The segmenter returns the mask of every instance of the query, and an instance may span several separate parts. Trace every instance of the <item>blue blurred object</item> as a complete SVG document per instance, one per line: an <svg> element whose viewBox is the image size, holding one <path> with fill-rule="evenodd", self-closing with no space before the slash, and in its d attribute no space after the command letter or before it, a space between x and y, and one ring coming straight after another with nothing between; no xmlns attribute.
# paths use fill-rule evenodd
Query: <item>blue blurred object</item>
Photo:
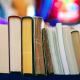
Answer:
<svg viewBox="0 0 80 80"><path fill-rule="evenodd" d="M67 4L67 9L70 11L79 11L79 7L78 4L74 3L71 3Z"/></svg>
<svg viewBox="0 0 80 80"><path fill-rule="evenodd" d="M40 10L37 8L37 6L36 7L37 12L36 10L36 16L42 17L43 18L45 22L49 22L51 26L55 26L57 22L58 23L60 22L56 19L54 19L48 20L49 14L51 10L54 0L46 0L48 1L44 0L41 0L41 1L37 2L37 5L39 5L40 4ZM41 2L41 5L40 3L39 2ZM54 15L54 14L53 13L53 15Z"/></svg>
<svg viewBox="0 0 80 80"><path fill-rule="evenodd" d="M41 9L40 7L39 13L36 13L36 16L39 16L43 18L44 20L45 21L46 21L49 15L50 9L51 11L52 4L52 0L42 0Z"/></svg>
<svg viewBox="0 0 80 80"><path fill-rule="evenodd" d="M0 17L4 19L5 19L5 11L1 3L0 4Z"/></svg>
<svg viewBox="0 0 80 80"><path fill-rule="evenodd" d="M51 26L55 27L56 25L56 23L61 23L56 19L53 19L46 21L49 22Z"/></svg>
<svg viewBox="0 0 80 80"><path fill-rule="evenodd" d="M0 24L6 24L4 25L8 24L8 22L1 18L0 19Z"/></svg>

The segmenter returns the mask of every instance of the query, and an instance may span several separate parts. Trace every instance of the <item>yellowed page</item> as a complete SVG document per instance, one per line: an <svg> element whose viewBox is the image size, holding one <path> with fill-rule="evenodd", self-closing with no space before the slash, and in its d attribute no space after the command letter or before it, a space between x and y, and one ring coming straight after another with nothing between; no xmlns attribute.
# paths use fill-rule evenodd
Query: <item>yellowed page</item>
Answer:
<svg viewBox="0 0 80 80"><path fill-rule="evenodd" d="M0 73L9 73L9 58L8 45L8 25L0 25Z"/></svg>

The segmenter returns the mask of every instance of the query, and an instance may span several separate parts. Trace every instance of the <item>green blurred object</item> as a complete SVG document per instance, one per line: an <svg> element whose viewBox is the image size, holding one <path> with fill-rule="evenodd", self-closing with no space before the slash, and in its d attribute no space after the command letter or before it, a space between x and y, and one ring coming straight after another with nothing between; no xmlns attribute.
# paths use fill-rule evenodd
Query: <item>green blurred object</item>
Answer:
<svg viewBox="0 0 80 80"><path fill-rule="evenodd" d="M69 4L68 3L72 2L72 0L64 0L65 4Z"/></svg>

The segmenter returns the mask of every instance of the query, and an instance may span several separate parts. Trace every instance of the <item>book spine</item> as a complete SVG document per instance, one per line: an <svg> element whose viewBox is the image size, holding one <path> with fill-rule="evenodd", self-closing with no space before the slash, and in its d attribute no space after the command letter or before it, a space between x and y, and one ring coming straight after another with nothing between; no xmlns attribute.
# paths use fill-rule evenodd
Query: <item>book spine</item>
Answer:
<svg viewBox="0 0 80 80"><path fill-rule="evenodd" d="M49 74L53 74L53 70L51 58L49 48L48 42L47 35L45 28L42 30L43 35L43 39L44 49L45 58L46 62L46 66Z"/></svg>
<svg viewBox="0 0 80 80"><path fill-rule="evenodd" d="M35 26L35 69L36 67L35 71L35 75L45 75L44 59L43 54L42 44L41 31L41 24L42 18L34 18L35 20L35 24L34 22Z"/></svg>

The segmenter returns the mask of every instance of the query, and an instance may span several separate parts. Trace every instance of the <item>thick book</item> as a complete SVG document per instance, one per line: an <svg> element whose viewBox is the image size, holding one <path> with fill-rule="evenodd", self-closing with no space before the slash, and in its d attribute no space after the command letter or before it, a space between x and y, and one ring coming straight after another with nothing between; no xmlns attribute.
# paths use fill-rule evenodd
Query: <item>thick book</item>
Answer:
<svg viewBox="0 0 80 80"><path fill-rule="evenodd" d="M75 74L79 74L77 63L74 50L73 46L71 33L70 28L69 26L65 26L67 27L63 27L63 32L62 30L63 34L63 37L65 50L68 64L69 70L71 75Z"/></svg>
<svg viewBox="0 0 80 80"><path fill-rule="evenodd" d="M63 75L64 73L63 67L62 63L59 49L58 40L57 36L56 27L48 27L50 28L46 28L46 29L48 40L49 47L51 59L53 68L54 74L59 75Z"/></svg>
<svg viewBox="0 0 80 80"><path fill-rule="evenodd" d="M9 47L10 61L10 71L13 72L17 72L21 73L21 17L17 16L9 16L8 19L8 25L9 39Z"/></svg>
<svg viewBox="0 0 80 80"><path fill-rule="evenodd" d="M52 64L50 52L48 42L47 33L45 28L43 28L42 30L42 34L43 38L42 36L43 40L44 49L44 53L46 58L45 61L46 59L46 65L48 74L53 74L54 73Z"/></svg>
<svg viewBox="0 0 80 80"><path fill-rule="evenodd" d="M39 17L34 17L34 66L35 70L34 68L35 72L35 75L45 75L45 67L44 56L43 52L42 39L42 31L41 30L43 26L42 27L43 23L43 19Z"/></svg>
<svg viewBox="0 0 80 80"><path fill-rule="evenodd" d="M79 71L80 74L80 40L79 35L79 31L75 30L71 32L72 38L74 49L77 62Z"/></svg>
<svg viewBox="0 0 80 80"><path fill-rule="evenodd" d="M33 36L32 32L33 28L33 19L30 17L22 17L21 22L21 31L22 35L21 39L22 45L22 66L23 64L22 69L22 73L25 74L29 75L33 75L34 72L33 67L34 67L33 64L34 64L33 59Z"/></svg>
<svg viewBox="0 0 80 80"><path fill-rule="evenodd" d="M65 76L66 75L69 75L70 73L67 59L66 54L65 47L64 46L63 33L62 27L61 23L57 23L56 26L57 34L58 38L58 42L60 51L61 59L62 59L62 63L64 71Z"/></svg>
<svg viewBox="0 0 80 80"><path fill-rule="evenodd" d="M0 73L9 73L10 71L9 58L9 46L8 43L9 45L8 36L8 25L6 25L0 24Z"/></svg>

